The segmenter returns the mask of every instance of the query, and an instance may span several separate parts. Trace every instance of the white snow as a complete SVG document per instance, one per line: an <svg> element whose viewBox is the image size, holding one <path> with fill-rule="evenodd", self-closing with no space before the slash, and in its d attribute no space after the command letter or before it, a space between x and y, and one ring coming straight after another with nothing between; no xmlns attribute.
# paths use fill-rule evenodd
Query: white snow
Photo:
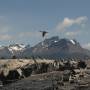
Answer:
<svg viewBox="0 0 90 90"><path fill-rule="evenodd" d="M9 51L11 51L13 53L15 51L21 51L25 49L25 45L21 44L15 44L17 45L12 45L8 47Z"/></svg>
<svg viewBox="0 0 90 90"><path fill-rule="evenodd" d="M74 40L70 40L72 44L74 44L75 46L75 44Z"/></svg>
<svg viewBox="0 0 90 90"><path fill-rule="evenodd" d="M18 45L22 48L25 48L26 46L22 44L20 44Z"/></svg>
<svg viewBox="0 0 90 90"><path fill-rule="evenodd" d="M10 48L9 47L9 51L13 54L13 50Z"/></svg>
<svg viewBox="0 0 90 90"><path fill-rule="evenodd" d="M23 49L16 46L12 46L14 47L10 47L10 49L18 51L18 50L22 50Z"/></svg>
<svg viewBox="0 0 90 90"><path fill-rule="evenodd" d="M54 41L55 43L59 41Z"/></svg>

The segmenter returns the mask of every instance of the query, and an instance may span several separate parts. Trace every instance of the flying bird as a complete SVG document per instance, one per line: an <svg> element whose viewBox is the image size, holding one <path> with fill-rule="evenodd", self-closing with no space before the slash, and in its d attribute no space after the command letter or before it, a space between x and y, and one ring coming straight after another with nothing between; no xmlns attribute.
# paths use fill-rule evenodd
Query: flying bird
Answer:
<svg viewBox="0 0 90 90"><path fill-rule="evenodd" d="M46 37L44 36L49 32L45 31L39 31L42 33L42 37Z"/></svg>

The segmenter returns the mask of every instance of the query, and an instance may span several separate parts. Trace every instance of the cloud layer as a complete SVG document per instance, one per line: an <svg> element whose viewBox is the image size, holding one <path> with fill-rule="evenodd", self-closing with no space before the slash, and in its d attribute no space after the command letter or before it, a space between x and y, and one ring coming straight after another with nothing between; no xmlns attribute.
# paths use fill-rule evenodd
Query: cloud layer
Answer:
<svg viewBox="0 0 90 90"><path fill-rule="evenodd" d="M59 23L56 28L58 31L62 31L72 26L73 25L84 25L84 22L85 24L88 19L86 16L81 16L83 17L78 17L74 19L71 19L67 17L66 16L62 22L59 22Z"/></svg>

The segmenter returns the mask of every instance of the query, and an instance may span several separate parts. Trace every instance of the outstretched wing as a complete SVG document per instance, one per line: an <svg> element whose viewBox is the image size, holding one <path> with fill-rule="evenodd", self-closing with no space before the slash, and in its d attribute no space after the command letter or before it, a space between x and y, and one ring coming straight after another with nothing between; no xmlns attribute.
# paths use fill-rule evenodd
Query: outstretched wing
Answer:
<svg viewBox="0 0 90 90"><path fill-rule="evenodd" d="M39 31L42 33L42 37L43 37L49 32L45 31Z"/></svg>

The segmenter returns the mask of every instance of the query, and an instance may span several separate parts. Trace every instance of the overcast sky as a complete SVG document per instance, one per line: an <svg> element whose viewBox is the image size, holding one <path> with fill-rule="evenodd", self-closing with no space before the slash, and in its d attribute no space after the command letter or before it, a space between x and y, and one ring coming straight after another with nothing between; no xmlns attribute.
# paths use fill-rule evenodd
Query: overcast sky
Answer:
<svg viewBox="0 0 90 90"><path fill-rule="evenodd" d="M80 42L83 47L88 48L90 49L90 9L90 0L0 0L0 45L7 45L15 43L22 43L27 44L34 45L39 42L42 41L41 33L38 31L43 30L45 30L49 32L49 33L46 37L48 38L53 36L57 36L57 34L60 38L64 38L75 39L79 42Z"/></svg>

